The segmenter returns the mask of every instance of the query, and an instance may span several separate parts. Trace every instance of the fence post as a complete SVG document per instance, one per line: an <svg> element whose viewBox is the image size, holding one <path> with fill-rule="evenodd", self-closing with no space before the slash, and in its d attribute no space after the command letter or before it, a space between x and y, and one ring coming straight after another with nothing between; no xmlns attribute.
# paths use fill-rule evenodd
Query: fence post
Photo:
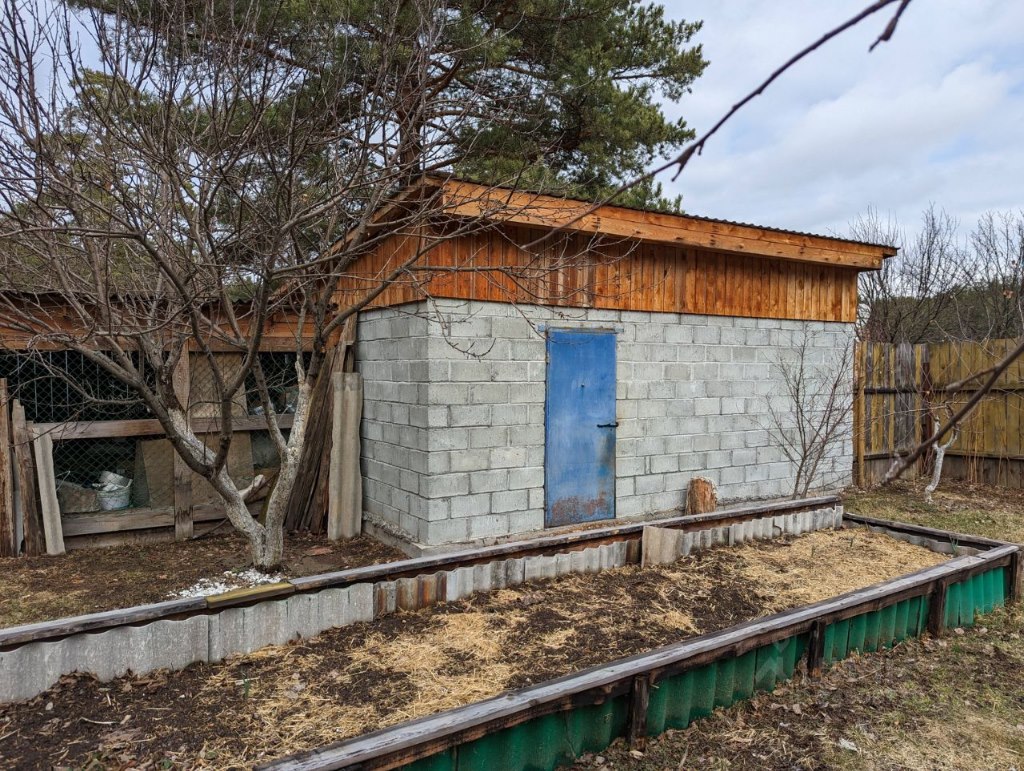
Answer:
<svg viewBox="0 0 1024 771"><path fill-rule="evenodd" d="M627 740L631 749L642 751L645 747L647 730L647 716L649 704L650 683L647 675L638 675L633 678L630 694L629 720L627 732Z"/></svg>
<svg viewBox="0 0 1024 771"><path fill-rule="evenodd" d="M938 579L931 592L929 606L929 612L927 626L928 632L934 637L938 638L943 635L945 627L945 613L948 583L946 579Z"/></svg>
<svg viewBox="0 0 1024 771"><path fill-rule="evenodd" d="M1022 598L1022 590L1024 590L1024 551L1021 546L1013 555L1010 566L1010 574L1009 597L1012 602L1020 602Z"/></svg>
<svg viewBox="0 0 1024 771"><path fill-rule="evenodd" d="M5 557L16 556L19 549L13 495L13 479L10 437L9 402L6 378L1 378L0 383L0 556Z"/></svg>
<svg viewBox="0 0 1024 771"><path fill-rule="evenodd" d="M176 449L173 453L173 500L175 540L188 540L193 536L194 530L192 502L192 472ZM172 384L175 395L185 412L187 422L189 418L190 378L190 353L187 345L181 352L172 372Z"/></svg>
<svg viewBox="0 0 1024 771"><path fill-rule="evenodd" d="M930 366L930 348L928 344L922 344L921 369L921 375L920 392L922 403L920 427L922 441L926 440L931 435L934 428L934 417L932 413L933 395L933 384ZM920 466L919 472L922 476L927 475L931 465L934 461L934 447L930 446L921 457L919 461Z"/></svg>
<svg viewBox="0 0 1024 771"><path fill-rule="evenodd" d="M31 448L31 437L26 420L25 410L19 399L12 401L11 423L13 456L17 481L17 498L16 511L20 514L25 553L30 556L44 554L43 530L38 507L36 477Z"/></svg>
<svg viewBox="0 0 1024 771"><path fill-rule="evenodd" d="M865 423L864 419L865 389L864 374L865 343L859 341L854 343L854 380L853 425L855 448L855 459L856 471L855 482L858 487L863 489L866 485L865 458Z"/></svg>
<svg viewBox="0 0 1024 771"><path fill-rule="evenodd" d="M808 674L813 677L817 677L822 674L824 662L824 653L826 624L819 619L814 621L811 627L807 649L807 666Z"/></svg>

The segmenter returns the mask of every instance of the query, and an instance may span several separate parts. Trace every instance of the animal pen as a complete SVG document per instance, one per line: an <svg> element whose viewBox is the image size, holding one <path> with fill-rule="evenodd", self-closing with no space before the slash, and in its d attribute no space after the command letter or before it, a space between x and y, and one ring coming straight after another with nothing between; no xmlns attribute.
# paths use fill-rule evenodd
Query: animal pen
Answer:
<svg viewBox="0 0 1024 771"><path fill-rule="evenodd" d="M190 470L168 441L160 424L132 391L77 352L63 350L19 351L16 337L0 353L0 520L0 555L60 553L69 548L190 538L220 527L226 522L222 504L209 482ZM279 461L251 376L231 400L232 439L226 467L232 479L241 486L249 485L258 474L272 481ZM299 480L287 524L291 529L324 529L330 500L326 488L328 463L319 461L324 435L330 436L334 401L322 386L317 395L320 408L315 436L307 450L319 459ZM281 322L267 330L259 354L279 426L286 434L292 423L297 379L295 367L298 347L293 329ZM195 351L182 353L174 373L174 389L187 411L189 424L204 441L212 442L220 425L220 402L214 395L209 363ZM243 353L226 347L213 353L220 371L229 373L241 366ZM339 355L329 357L323 386L337 385L347 348L343 343ZM264 493L248 503L251 513L258 518Z"/></svg>

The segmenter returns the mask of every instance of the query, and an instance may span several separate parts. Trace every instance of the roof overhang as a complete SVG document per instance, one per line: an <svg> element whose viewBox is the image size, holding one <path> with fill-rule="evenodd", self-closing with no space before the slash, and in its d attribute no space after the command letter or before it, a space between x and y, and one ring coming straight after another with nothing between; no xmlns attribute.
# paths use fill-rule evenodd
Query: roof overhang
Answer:
<svg viewBox="0 0 1024 771"><path fill-rule="evenodd" d="M608 204L601 204L457 180L435 180L439 187L437 207L444 214L455 217L486 219L495 222L638 240L648 242L864 270L879 269L886 258L898 253L895 247L860 242L690 216L649 212Z"/></svg>

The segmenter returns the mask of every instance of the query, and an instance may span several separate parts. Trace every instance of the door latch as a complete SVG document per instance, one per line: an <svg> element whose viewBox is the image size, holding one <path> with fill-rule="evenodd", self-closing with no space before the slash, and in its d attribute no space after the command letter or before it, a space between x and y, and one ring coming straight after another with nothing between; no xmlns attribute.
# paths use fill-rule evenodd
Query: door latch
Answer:
<svg viewBox="0 0 1024 771"><path fill-rule="evenodd" d="M604 424L597 424L597 427L602 428L607 428L612 427L610 428L618 427L619 424L617 420L615 422Z"/></svg>

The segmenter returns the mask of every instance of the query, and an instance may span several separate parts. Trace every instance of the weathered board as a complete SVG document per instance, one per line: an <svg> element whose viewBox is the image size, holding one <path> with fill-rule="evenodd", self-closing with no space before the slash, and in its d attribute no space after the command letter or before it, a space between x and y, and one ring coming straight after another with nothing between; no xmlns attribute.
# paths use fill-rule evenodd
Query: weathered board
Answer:
<svg viewBox="0 0 1024 771"><path fill-rule="evenodd" d="M392 235L350 267L339 282L339 302L350 304L362 302L386 280L393 283L368 303L367 307L386 307L431 297L621 310L849 322L856 318L858 268L841 265L824 265L689 246L654 244L573 234L545 240L545 230L517 225L507 225L465 235L421 232Z"/></svg>

